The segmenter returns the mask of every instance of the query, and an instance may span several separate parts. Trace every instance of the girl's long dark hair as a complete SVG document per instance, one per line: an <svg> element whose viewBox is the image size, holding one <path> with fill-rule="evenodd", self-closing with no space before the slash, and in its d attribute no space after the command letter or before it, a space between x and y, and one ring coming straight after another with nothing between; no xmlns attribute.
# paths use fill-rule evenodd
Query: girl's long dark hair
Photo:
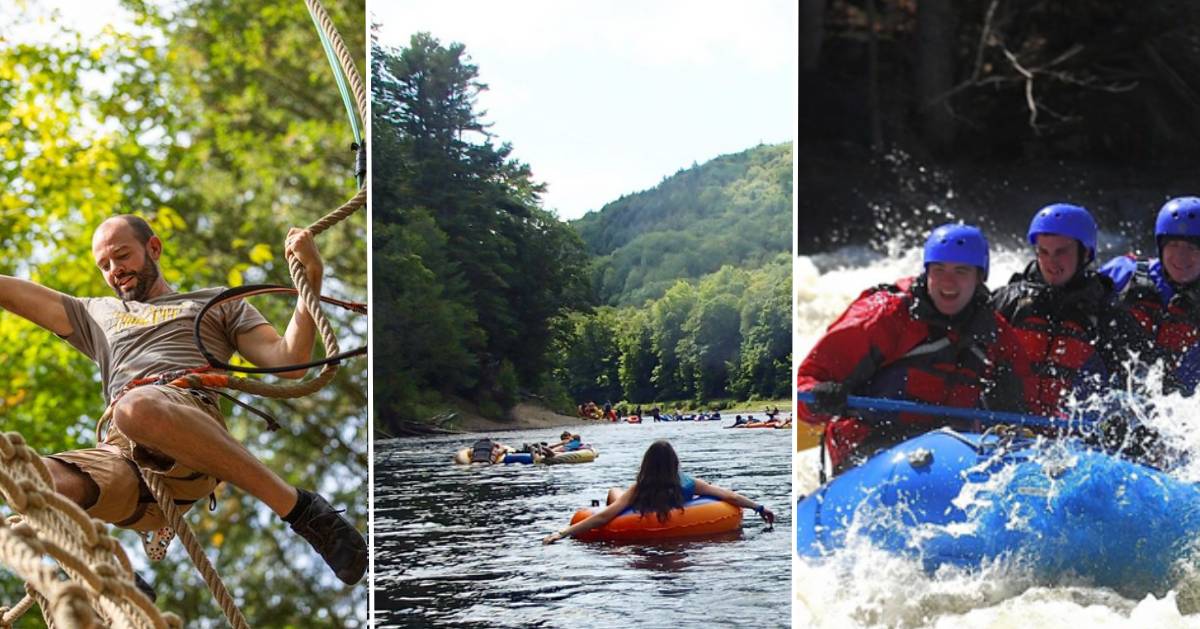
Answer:
<svg viewBox="0 0 1200 629"><path fill-rule="evenodd" d="M682 509L683 499L679 476L679 460L670 443L665 440L657 440L645 452L631 500L631 507L644 517L649 513L656 513L660 523L667 520L672 509Z"/></svg>

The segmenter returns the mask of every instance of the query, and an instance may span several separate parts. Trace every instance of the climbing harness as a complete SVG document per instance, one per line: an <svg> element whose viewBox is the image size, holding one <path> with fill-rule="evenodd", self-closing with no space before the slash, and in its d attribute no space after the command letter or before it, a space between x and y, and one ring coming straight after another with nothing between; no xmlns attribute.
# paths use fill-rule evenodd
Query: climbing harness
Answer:
<svg viewBox="0 0 1200 629"><path fill-rule="evenodd" d="M52 479L40 458L14 433L0 434L0 495L23 516L0 524L0 561L26 581L26 597L12 608L0 607L0 628L8 627L35 604L39 604L50 627L182 627L182 621L171 613L164 616L133 584L132 567L116 540L104 533L104 524L87 516L78 506L54 491ZM286 256L294 288L261 285L240 287L223 292L205 306L195 325L211 307L229 300L267 293L297 294L315 323L325 349L325 359L273 369L240 368L216 360L197 339L199 349L211 364L135 380L122 390L154 383L214 391L264 417L272 429L279 426L274 419L234 399L220 389L232 389L266 397L297 398L316 392L332 380L342 359L366 353L365 347L343 353L319 303L325 302L365 314L367 306L314 295L300 261L290 251ZM357 121L366 121L366 91L354 62L330 18L318 0L304 0L329 60L352 126L357 193L306 229L315 237L366 205L366 144ZM138 470L170 526L143 535L143 543L151 559L164 557L173 535L178 537L233 628L250 627L181 514L163 481L163 473L140 465ZM321 366L317 377L296 383L268 383L217 372L274 373ZM44 562L49 555L70 579L62 582L56 570ZM108 406L98 425L98 431L111 420L113 405ZM19 476L8 471L15 461Z"/></svg>
<svg viewBox="0 0 1200 629"><path fill-rule="evenodd" d="M132 380L122 387L110 402L110 407L127 392L138 387L148 385L166 385L199 390L211 391L264 420L267 425L267 430L272 432L279 429L280 425L274 416L239 399L220 388L226 386L228 376L210 372L215 368L223 368L219 365L207 365L194 368L184 368ZM97 442L101 440L104 429L110 418L107 412L96 427ZM185 376L198 376L190 380Z"/></svg>
<svg viewBox="0 0 1200 629"><path fill-rule="evenodd" d="M315 323L324 345L326 359L316 362L322 367L316 377L294 384L266 382L211 372L213 357L203 350L211 364L207 368L191 371L173 380L170 384L184 388L222 389L227 388L272 398L298 398L315 392L330 382L336 373L338 362L343 358L365 352L365 348L342 354L331 326L320 308L321 301L344 306L348 303L321 297L312 291L301 263L290 251L286 258L295 289L257 286L243 287L222 293L205 306L205 310L225 300L270 292L293 292L299 296ZM366 120L366 92L352 58L328 15L317 0L305 0L331 63L350 116L360 159L356 160L359 189L354 196L306 229L315 237L366 205L367 193L365 182L365 145L350 109L345 83L349 86L359 120ZM142 466L140 471L170 525L182 543L233 627L239 629L248 625L164 486L161 473ZM350 309L365 313L365 306L355 304ZM287 366L282 371L293 371L299 366ZM230 365L222 363L219 368L230 370ZM339 64L332 64L335 55Z"/></svg>

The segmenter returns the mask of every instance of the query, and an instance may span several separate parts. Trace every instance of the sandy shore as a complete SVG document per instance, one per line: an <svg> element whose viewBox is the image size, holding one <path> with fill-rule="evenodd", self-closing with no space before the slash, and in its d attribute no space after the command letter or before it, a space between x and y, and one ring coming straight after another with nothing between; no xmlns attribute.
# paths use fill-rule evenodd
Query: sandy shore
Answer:
<svg viewBox="0 0 1200 629"><path fill-rule="evenodd" d="M559 414L540 405L525 402L517 405L511 412L512 420L497 420L466 412L460 412L454 423L456 429L471 432L493 432L497 431L550 428L585 424L589 422L578 417Z"/></svg>

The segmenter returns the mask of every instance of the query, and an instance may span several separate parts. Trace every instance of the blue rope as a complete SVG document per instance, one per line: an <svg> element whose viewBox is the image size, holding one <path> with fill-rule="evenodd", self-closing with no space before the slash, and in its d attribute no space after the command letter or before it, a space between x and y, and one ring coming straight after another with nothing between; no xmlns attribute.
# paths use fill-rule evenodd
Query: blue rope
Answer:
<svg viewBox="0 0 1200 629"><path fill-rule="evenodd" d="M915 413L958 419L977 420L985 424L1008 424L1032 427L1042 427L1065 429L1075 426L1092 427L1098 420L1094 417L1084 417L1071 419L1057 418L981 409L951 407L900 400L859 396L847 396L847 407L860 410ZM814 395L807 391L800 391L797 395L798 401L808 403L815 402Z"/></svg>

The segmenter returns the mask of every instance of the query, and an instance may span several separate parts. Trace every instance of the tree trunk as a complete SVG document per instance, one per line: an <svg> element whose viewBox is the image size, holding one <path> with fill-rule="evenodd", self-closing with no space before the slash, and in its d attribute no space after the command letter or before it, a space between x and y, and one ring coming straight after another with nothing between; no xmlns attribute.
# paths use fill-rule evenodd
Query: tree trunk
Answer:
<svg viewBox="0 0 1200 629"><path fill-rule="evenodd" d="M879 98L879 63L877 26L879 21L875 0L867 0L868 22L868 111L872 152L881 153L883 148L882 125Z"/></svg>
<svg viewBox="0 0 1200 629"><path fill-rule="evenodd" d="M801 0L800 27L799 39L801 47L800 52L800 63L801 71L808 72L816 70L819 64L820 52L823 40L823 32L825 0Z"/></svg>
<svg viewBox="0 0 1200 629"><path fill-rule="evenodd" d="M949 109L948 100L934 104L937 99L953 87L954 73L954 18L951 0L920 0L918 8L917 57L916 71L917 91L917 104L922 124L922 134L927 146L935 152L943 152L949 149L954 137L954 121Z"/></svg>

